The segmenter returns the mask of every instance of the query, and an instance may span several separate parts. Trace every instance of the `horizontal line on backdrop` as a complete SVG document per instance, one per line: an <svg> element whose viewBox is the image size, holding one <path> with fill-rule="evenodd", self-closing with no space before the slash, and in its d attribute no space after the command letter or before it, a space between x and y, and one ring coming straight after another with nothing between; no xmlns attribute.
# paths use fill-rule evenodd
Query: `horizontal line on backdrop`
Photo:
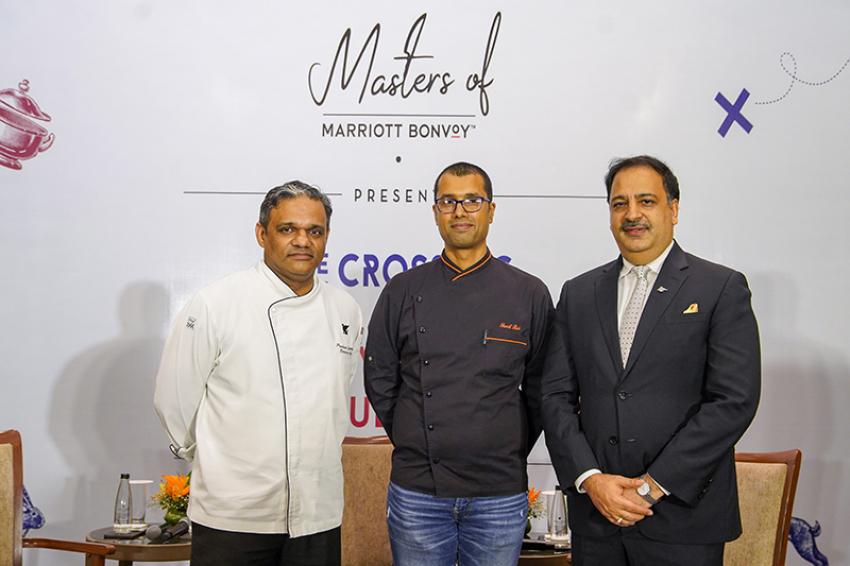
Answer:
<svg viewBox="0 0 850 566"><path fill-rule="evenodd" d="M419 114L397 113L323 113L323 116L330 117L417 117L440 118L475 118L476 114Z"/></svg>
<svg viewBox="0 0 850 566"><path fill-rule="evenodd" d="M196 190L192 191L183 191L183 194L192 194L228 195L266 195L268 191L209 191ZM329 196L343 196L343 193L323 193Z"/></svg>
<svg viewBox="0 0 850 566"><path fill-rule="evenodd" d="M604 195L596 196L598 195L518 195L512 194L508 195L498 194L494 198L556 199L607 199ZM203 190L186 190L182 194L203 195L265 195L268 191L225 191ZM343 193L324 193L329 196L343 196Z"/></svg>
<svg viewBox="0 0 850 566"><path fill-rule="evenodd" d="M496 194L493 199L502 198L521 198L544 199L606 199L607 197L603 195L514 195Z"/></svg>

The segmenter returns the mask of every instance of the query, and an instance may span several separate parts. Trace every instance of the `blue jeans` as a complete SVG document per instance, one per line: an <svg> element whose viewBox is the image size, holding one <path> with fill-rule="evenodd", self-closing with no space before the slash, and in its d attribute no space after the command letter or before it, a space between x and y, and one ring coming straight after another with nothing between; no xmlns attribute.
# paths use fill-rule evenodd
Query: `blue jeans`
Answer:
<svg viewBox="0 0 850 566"><path fill-rule="evenodd" d="M507 496L460 498L442 498L401 488L391 482L389 487L387 520L394 566L516 566L519 557L527 519L527 495L523 493Z"/></svg>

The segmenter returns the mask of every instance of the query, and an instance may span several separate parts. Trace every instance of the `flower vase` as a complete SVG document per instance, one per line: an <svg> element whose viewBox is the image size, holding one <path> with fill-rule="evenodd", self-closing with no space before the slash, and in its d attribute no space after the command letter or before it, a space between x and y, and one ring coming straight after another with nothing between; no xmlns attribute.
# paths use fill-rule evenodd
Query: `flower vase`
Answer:
<svg viewBox="0 0 850 566"><path fill-rule="evenodd" d="M179 512L170 510L165 513L163 518L164 522L170 525L173 525L179 522L183 517Z"/></svg>

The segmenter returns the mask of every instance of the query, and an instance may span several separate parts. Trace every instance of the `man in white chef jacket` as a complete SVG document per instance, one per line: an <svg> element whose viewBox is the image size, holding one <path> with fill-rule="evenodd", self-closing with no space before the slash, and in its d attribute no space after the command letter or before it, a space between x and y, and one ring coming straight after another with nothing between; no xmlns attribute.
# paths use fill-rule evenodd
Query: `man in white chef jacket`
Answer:
<svg viewBox="0 0 850 566"><path fill-rule="evenodd" d="M261 206L255 234L264 258L252 268L228 276L199 291L180 312L168 337L156 381L155 406L177 455L193 461L188 515L193 525L192 566L232 566L236 564L304 566L339 566L343 487L340 446L348 427L349 385L356 369L363 316L352 296L317 279L316 269L324 257L332 209L328 197L316 188L296 180L269 190Z"/></svg>

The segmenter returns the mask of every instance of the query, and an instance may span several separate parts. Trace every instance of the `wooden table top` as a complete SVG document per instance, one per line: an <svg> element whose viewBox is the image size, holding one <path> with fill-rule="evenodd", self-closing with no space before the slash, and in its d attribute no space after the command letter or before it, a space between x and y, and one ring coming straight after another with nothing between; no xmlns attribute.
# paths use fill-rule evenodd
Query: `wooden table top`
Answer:
<svg viewBox="0 0 850 566"><path fill-rule="evenodd" d="M120 539L104 538L104 535L113 529L108 527L95 530L87 534L86 540L90 542L108 543L114 545L117 550L114 554L107 556L107 560L162 562L188 560L191 555L191 536L187 534L163 544L153 543L143 536L133 539Z"/></svg>

